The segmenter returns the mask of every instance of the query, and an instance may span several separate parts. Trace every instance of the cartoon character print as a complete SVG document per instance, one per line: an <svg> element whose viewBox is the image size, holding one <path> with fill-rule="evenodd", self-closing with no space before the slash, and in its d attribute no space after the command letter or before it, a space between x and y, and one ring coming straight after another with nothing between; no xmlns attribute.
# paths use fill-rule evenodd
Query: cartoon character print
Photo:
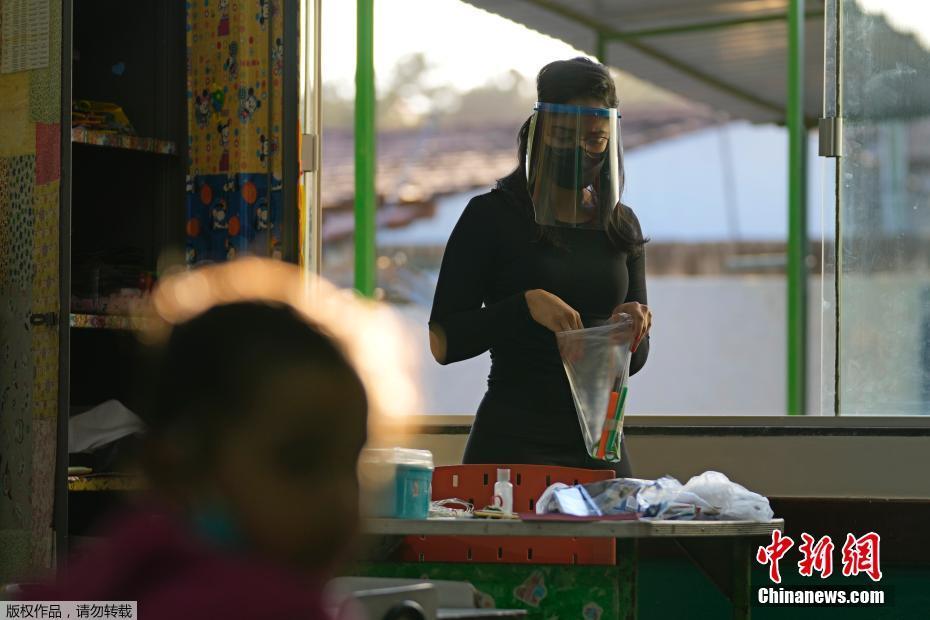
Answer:
<svg viewBox="0 0 930 620"><path fill-rule="evenodd" d="M212 226L213 230L228 230L229 224L227 217L227 205L225 199L218 199L211 210L212 222Z"/></svg>
<svg viewBox="0 0 930 620"><path fill-rule="evenodd" d="M494 598L489 594L478 590L475 594L476 604L477 608L482 609L492 609L496 608L496 602Z"/></svg>
<svg viewBox="0 0 930 620"><path fill-rule="evenodd" d="M532 607L538 608L542 600L546 597L548 593L543 573L537 570L532 572L530 576L520 585L515 588L514 593L514 597Z"/></svg>
<svg viewBox="0 0 930 620"><path fill-rule="evenodd" d="M227 240L225 241L226 251L226 259L230 261L235 260L237 256L237 251L235 246Z"/></svg>
<svg viewBox="0 0 930 620"><path fill-rule="evenodd" d="M225 172L229 170L229 140L230 124L231 122L228 118L225 123L219 123L217 126L220 140L221 152L218 168L219 172Z"/></svg>
<svg viewBox="0 0 930 620"><path fill-rule="evenodd" d="M596 602L589 602L583 607L582 614L583 620L601 620L603 616L603 609Z"/></svg>
<svg viewBox="0 0 930 620"><path fill-rule="evenodd" d="M9 500L13 500L12 487L12 477L10 471L10 464L8 459L5 463L0 457L0 466L2 466L2 473L0 473L0 493Z"/></svg>
<svg viewBox="0 0 930 620"><path fill-rule="evenodd" d="M274 76L278 76L282 74L283 70L284 48L282 38L278 37L275 40L272 50L272 72Z"/></svg>
<svg viewBox="0 0 930 620"><path fill-rule="evenodd" d="M220 18L217 31L217 36L228 36L230 32L229 5L229 0L219 0L218 6L219 10Z"/></svg>
<svg viewBox="0 0 930 620"><path fill-rule="evenodd" d="M268 138L263 134L261 134L259 140L259 149L257 154L261 162L264 162L277 152L277 144L276 140Z"/></svg>
<svg viewBox="0 0 930 620"><path fill-rule="evenodd" d="M257 202L256 209L256 229L259 231L263 231L271 229L270 212L267 199L263 197Z"/></svg>
<svg viewBox="0 0 930 620"><path fill-rule="evenodd" d="M201 129L206 128L210 115L210 108L211 98L207 89L203 89L202 94L195 97L195 116L197 124Z"/></svg>
<svg viewBox="0 0 930 620"><path fill-rule="evenodd" d="M235 176L231 175L227 175L227 177L223 185L223 191L227 193L233 193L236 189L236 180Z"/></svg>
<svg viewBox="0 0 930 620"><path fill-rule="evenodd" d="M255 88L241 88L239 92L240 105L239 106L239 114L240 120L244 123L251 121L257 109L261 106L261 102L255 92Z"/></svg>
<svg viewBox="0 0 930 620"><path fill-rule="evenodd" d="M187 265L195 265L197 258L196 250L192 247L188 247L186 250L185 259Z"/></svg>
<svg viewBox="0 0 930 620"><path fill-rule="evenodd" d="M227 74L229 80L233 81L237 79L238 75L238 43L234 41L229 43L228 48L228 55L223 67Z"/></svg>
<svg viewBox="0 0 930 620"><path fill-rule="evenodd" d="M259 0L259 11L256 15L256 19L259 23L263 31L265 29L268 22L274 13L274 8L272 5L271 0Z"/></svg>
<svg viewBox="0 0 930 620"><path fill-rule="evenodd" d="M187 174L185 182L186 192L189 193L193 193L194 189L194 179L191 174Z"/></svg>

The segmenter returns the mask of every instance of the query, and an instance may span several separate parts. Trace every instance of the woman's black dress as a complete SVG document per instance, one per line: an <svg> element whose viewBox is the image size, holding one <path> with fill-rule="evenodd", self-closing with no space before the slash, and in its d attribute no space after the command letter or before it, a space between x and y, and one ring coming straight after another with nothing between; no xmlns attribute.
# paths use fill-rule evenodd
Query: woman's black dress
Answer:
<svg viewBox="0 0 930 620"><path fill-rule="evenodd" d="M607 320L618 304L634 301L646 304L644 254L631 255L614 247L604 231L560 228L558 245L540 239L531 215L508 192L498 189L471 199L454 229L445 250L430 319L430 329L440 328L446 337L446 363L468 359L489 350L492 362L486 393L478 410L463 459L464 463L511 463L546 464L590 468L614 468L620 476L631 476L630 462L624 448L622 462L613 466L587 456L569 385L552 332L531 319L524 293L537 288L555 294L580 313L585 327ZM630 373L635 374L645 364L650 346L647 336L632 357ZM637 227L635 216L628 212Z"/></svg>

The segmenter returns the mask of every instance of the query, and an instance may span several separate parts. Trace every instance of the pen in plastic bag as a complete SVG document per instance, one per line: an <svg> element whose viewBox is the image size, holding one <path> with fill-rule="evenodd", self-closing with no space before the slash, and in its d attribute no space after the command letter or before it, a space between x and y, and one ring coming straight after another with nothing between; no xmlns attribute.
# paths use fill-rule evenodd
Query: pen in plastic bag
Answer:
<svg viewBox="0 0 930 620"><path fill-rule="evenodd" d="M615 416L622 378L622 374L618 374L612 387L604 423L602 430L596 457L601 459L605 459L610 435L613 429L613 424Z"/></svg>
<svg viewBox="0 0 930 620"><path fill-rule="evenodd" d="M622 383L620 388L615 410L612 417L613 423L611 426L610 435L607 440L606 446L612 448L617 458L620 458L619 442L622 435L622 420L625 408L625 404L628 391L628 375L631 358L631 353L628 353L625 361L625 365L619 379Z"/></svg>

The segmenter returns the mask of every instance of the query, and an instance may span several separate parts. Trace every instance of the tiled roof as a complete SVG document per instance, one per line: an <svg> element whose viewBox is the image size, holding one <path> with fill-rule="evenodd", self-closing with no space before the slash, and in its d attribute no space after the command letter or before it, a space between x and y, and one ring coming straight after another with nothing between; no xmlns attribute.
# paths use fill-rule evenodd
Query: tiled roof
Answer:
<svg viewBox="0 0 930 620"><path fill-rule="evenodd" d="M426 125L422 128L379 133L377 147L378 166L376 186L380 201L387 204L402 202L426 202L438 195L450 194L493 184L495 180L509 173L516 166L516 126L447 127ZM650 142L700 129L716 122L713 113L704 107L627 112L622 125L624 147L628 150ZM352 130L326 129L323 136L323 179L322 188L324 208L344 207L350 204L354 195L354 146Z"/></svg>

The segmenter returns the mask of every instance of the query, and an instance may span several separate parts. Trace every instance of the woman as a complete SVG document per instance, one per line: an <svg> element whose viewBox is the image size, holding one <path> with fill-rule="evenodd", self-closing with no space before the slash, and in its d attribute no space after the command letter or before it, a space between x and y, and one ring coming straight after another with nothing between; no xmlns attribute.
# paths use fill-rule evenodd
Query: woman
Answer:
<svg viewBox="0 0 930 620"><path fill-rule="evenodd" d="M554 333L603 323L619 312L633 317L634 340L630 374L638 373L647 359L652 316L646 304L644 240L635 214L618 200L623 186L622 155L616 111L618 103L615 87L607 68L584 57L545 65L537 77L538 105L519 133L519 166L489 193L471 199L455 228L445 250L430 320L430 344L433 355L441 365L463 360L490 350L492 362L486 394L478 410L463 459L464 463L530 463L592 468L614 468L618 475L631 476L630 462L624 448L622 461L614 466L588 457Z"/></svg>

